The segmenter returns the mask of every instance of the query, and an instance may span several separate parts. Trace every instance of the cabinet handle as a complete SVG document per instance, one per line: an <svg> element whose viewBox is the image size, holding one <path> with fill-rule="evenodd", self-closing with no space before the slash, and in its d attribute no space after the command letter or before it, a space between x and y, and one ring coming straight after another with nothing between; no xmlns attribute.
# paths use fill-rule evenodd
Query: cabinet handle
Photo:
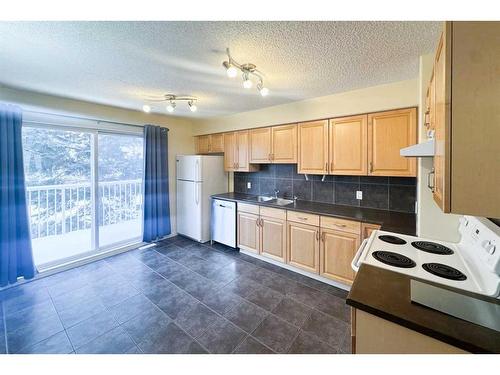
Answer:
<svg viewBox="0 0 500 375"><path fill-rule="evenodd" d="M320 235L319 231L316 231L316 240L319 240L320 239Z"/></svg>
<svg viewBox="0 0 500 375"><path fill-rule="evenodd" d="M260 222L260 226L263 227L263 223L264 225L263 220L261 217Z"/></svg>
<svg viewBox="0 0 500 375"><path fill-rule="evenodd" d="M427 184L428 188L432 191L433 194L435 191L435 170L433 167L432 170L428 173L427 178ZM432 179L431 178L432 175ZM431 183L432 180L432 184Z"/></svg>
<svg viewBox="0 0 500 375"><path fill-rule="evenodd" d="M271 156L271 160L274 160L275 158L274 153L272 153Z"/></svg>
<svg viewBox="0 0 500 375"><path fill-rule="evenodd" d="M306 221L309 220L305 217L298 217L297 215L297 219Z"/></svg>
<svg viewBox="0 0 500 375"><path fill-rule="evenodd" d="M325 242L326 232L323 232L321 236L321 241L324 242Z"/></svg>
<svg viewBox="0 0 500 375"><path fill-rule="evenodd" d="M338 227L344 228L347 226L344 224L333 224Z"/></svg>
<svg viewBox="0 0 500 375"><path fill-rule="evenodd" d="M331 162L330 163L330 172L334 170L334 165L333 161Z"/></svg>
<svg viewBox="0 0 500 375"><path fill-rule="evenodd" d="M373 171L373 162L370 162L369 165L369 173L372 173Z"/></svg>

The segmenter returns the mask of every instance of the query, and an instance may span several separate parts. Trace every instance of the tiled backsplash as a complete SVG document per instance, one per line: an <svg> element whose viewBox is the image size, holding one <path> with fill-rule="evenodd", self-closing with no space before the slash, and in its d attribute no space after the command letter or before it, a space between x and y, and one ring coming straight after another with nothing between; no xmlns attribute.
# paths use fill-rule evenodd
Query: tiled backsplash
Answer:
<svg viewBox="0 0 500 375"><path fill-rule="evenodd" d="M308 175L308 182L303 174L297 174L296 164L262 164L260 171L249 173L236 172L234 178L234 191L244 193L260 195L273 195L275 188L279 190L278 196L282 197L291 198L295 195L298 199L354 206L358 206L404 212L415 212L416 194L416 178L402 177L354 176L325 176L325 180L321 181L323 176L317 175ZM362 191L362 200L356 200L356 194L358 190ZM251 189L247 188L247 182L251 182Z"/></svg>

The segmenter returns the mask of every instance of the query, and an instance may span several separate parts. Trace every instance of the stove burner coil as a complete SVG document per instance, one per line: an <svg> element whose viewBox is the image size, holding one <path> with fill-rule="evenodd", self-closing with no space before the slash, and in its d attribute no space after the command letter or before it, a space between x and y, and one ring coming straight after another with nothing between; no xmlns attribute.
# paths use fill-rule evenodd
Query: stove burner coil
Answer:
<svg viewBox="0 0 500 375"><path fill-rule="evenodd" d="M403 268L412 268L416 266L415 262L409 258L403 255L397 253L385 251L376 251L372 253L374 258L383 263L391 266Z"/></svg>
<svg viewBox="0 0 500 375"><path fill-rule="evenodd" d="M442 277L450 280L463 281L468 278L460 271L452 267L443 264L437 263L424 263L422 266L423 269L432 274L436 276Z"/></svg>
<svg viewBox="0 0 500 375"><path fill-rule="evenodd" d="M425 252L441 255L450 255L454 253L451 249L443 245L437 243L425 241L416 241L411 243L413 247L414 247Z"/></svg>
<svg viewBox="0 0 500 375"><path fill-rule="evenodd" d="M406 241L398 237L390 235L382 235L378 237L381 240L388 243L399 245L403 245L407 243Z"/></svg>

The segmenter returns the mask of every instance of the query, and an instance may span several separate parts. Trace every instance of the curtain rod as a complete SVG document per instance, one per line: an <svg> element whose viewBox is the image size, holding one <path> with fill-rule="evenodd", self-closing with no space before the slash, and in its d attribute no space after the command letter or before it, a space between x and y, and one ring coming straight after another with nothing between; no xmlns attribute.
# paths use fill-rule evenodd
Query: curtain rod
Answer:
<svg viewBox="0 0 500 375"><path fill-rule="evenodd" d="M143 128L146 125L140 125L128 123L120 122L113 121L103 120L92 118L77 116L60 114L56 113L43 112L39 111L25 110L23 108L23 113L41 114L42 115L57 116L67 118L80 119L85 120L94 121L98 123L107 123L121 125L131 126Z"/></svg>

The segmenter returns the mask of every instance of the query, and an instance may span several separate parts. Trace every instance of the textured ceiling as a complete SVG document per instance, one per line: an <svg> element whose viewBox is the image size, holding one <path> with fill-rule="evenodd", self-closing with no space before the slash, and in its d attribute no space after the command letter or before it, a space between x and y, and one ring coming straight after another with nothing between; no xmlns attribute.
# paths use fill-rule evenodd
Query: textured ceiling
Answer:
<svg viewBox="0 0 500 375"><path fill-rule="evenodd" d="M193 114L183 105L178 105L175 114L183 116L207 117L235 113L365 87L418 77L418 56L434 50L441 24L437 22L0 22L0 84L46 93L139 110L147 98L169 93L192 95L199 97L198 112ZM225 47L230 47L233 56L239 63L252 62L265 74L265 82L271 91L269 97L262 98L256 89L244 90L240 77L228 79L221 64L225 57ZM155 108L155 112L166 112L162 105Z"/></svg>

